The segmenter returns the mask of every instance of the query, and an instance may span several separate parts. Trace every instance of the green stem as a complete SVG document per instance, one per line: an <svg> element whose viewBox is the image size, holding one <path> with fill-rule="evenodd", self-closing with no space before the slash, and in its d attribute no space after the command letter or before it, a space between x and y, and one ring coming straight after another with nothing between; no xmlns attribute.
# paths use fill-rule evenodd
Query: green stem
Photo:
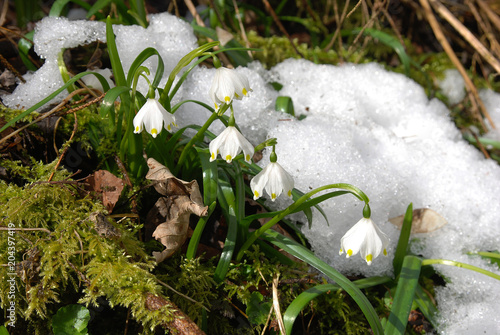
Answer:
<svg viewBox="0 0 500 335"><path fill-rule="evenodd" d="M209 126L218 118L218 116L216 112L214 112L205 123L199 130L195 136L193 136L183 149L182 151L177 165L176 174L178 173L180 169L186 158L188 152L193 145L193 144L202 139Z"/></svg>
<svg viewBox="0 0 500 335"><path fill-rule="evenodd" d="M465 263L448 260L440 259L426 259L422 261L422 266L426 265L437 264L449 265L457 267L475 271L493 278L500 280L500 275L494 273L475 266L468 264Z"/></svg>
<svg viewBox="0 0 500 335"><path fill-rule="evenodd" d="M324 190L335 188L339 189L343 189L351 191L358 199L365 202L365 204L368 204L369 200L365 193L358 188L352 185L344 183L337 183L323 186L315 189L305 194L284 210L258 229L253 232L244 244L238 253L236 258L237 262L241 260L245 252L255 241L258 238L267 230L273 226L289 214L293 213L296 208L306 201L313 195Z"/></svg>

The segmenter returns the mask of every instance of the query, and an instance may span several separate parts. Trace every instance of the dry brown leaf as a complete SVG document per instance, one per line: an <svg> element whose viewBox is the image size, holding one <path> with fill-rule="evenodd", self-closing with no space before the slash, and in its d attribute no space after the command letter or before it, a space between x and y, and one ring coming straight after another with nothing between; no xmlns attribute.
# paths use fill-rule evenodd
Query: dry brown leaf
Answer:
<svg viewBox="0 0 500 335"><path fill-rule="evenodd" d="M199 216L206 216L208 207L203 205L202 198L197 181L186 182L175 177L170 170L152 158L148 158L149 171L146 178L155 182L154 186L157 192L165 196L158 200L148 215L149 218L156 218L160 217L162 223L158 225L152 235L157 240L161 242L166 248L161 252L152 252L158 264L169 257L182 246L186 239L189 225L189 218L191 214L195 214Z"/></svg>
<svg viewBox="0 0 500 335"><path fill-rule="evenodd" d="M431 209L427 208L421 208L413 210L413 219L411 233L428 233L437 230L443 226L448 222L442 216L435 211ZM403 225L404 215L402 215L388 220L400 229Z"/></svg>
<svg viewBox="0 0 500 335"><path fill-rule="evenodd" d="M107 210L111 213L119 198L124 187L123 180L115 176L111 172L104 170L100 170L86 178L86 182L90 185L90 190L96 192L98 196L102 201Z"/></svg>

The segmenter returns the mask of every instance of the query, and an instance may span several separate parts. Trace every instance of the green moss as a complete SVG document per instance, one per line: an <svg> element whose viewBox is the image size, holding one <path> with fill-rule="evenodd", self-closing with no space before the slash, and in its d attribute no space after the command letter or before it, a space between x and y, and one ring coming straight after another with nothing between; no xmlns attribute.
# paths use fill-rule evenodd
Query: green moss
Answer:
<svg viewBox="0 0 500 335"><path fill-rule="evenodd" d="M95 223L88 218L91 213L106 213L102 204L90 198L77 185L65 183L68 173L62 169L55 174L52 183L44 182L53 170L54 163L46 165L34 162L32 168L26 168L15 162L1 163L12 174L16 174L25 179L26 184L22 186L8 185L4 182L0 182L0 216L4 227L10 223L17 228L26 229L17 231L14 235L16 260L19 265L16 271L19 277L16 281L17 289L15 296L17 318L32 324L47 323L61 301L70 296L87 305L98 305L98 298L103 297L112 306L122 306L129 309L133 318L137 320L147 329L152 329L157 325L171 321L171 310L168 306L155 311L147 310L145 304L147 294L162 295L163 288L159 285L151 271L154 266L154 259L146 254L136 234L140 226L127 220L114 225L119 234L113 238L102 236L96 231ZM5 309L12 299L8 297L9 287L7 281L0 281L0 298L1 308ZM3 230L0 234L0 246L6 250L9 242L7 232ZM2 278L7 278L8 269L4 267L0 268ZM2 259L2 263L7 263L7 259Z"/></svg>

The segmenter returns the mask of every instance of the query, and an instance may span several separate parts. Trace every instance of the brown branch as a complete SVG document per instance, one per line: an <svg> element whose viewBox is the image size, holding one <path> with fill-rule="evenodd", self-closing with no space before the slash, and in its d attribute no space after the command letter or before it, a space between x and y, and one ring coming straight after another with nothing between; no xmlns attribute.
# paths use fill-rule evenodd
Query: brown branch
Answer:
<svg viewBox="0 0 500 335"><path fill-rule="evenodd" d="M145 306L148 310L153 311L157 310L167 305L176 311L172 312L173 316L173 320L163 325L161 325L176 334L185 335L203 335L205 334L186 314L179 310L179 309L176 305L160 296L154 295L150 293L146 293L146 299Z"/></svg>

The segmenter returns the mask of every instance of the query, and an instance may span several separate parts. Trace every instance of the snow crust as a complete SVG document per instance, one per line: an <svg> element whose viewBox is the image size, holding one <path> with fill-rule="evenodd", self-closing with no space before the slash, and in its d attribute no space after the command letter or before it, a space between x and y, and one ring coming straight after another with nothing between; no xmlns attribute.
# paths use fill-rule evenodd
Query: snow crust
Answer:
<svg viewBox="0 0 500 335"><path fill-rule="evenodd" d="M498 250L500 245L500 167L494 162L486 159L475 149L464 141L450 119L446 106L436 99L429 100L420 86L402 75L393 73L376 64L331 66L290 59L267 71L257 62L238 70L248 76L253 91L248 98L234 102L235 117L245 136L255 145L270 137L278 138L277 152L279 163L295 178L296 188L304 191L327 184L341 182L350 183L362 189L371 199L372 218L390 238L389 257L379 256L370 267L357 255L349 259L338 255L340 237L362 217L362 203L352 196L337 197L321 204L330 221L329 227L320 214L315 214L312 229L302 228L317 255L345 274L391 275L392 259L399 232L387 219L403 214L411 201L415 208L430 208L441 214L449 223L433 233L415 235L411 247L412 252L429 259L441 258L468 263L500 274L499 269L469 252ZM443 334L500 334L500 282L472 271L437 264L436 270L451 282L437 290L440 326L438 330ZM35 37L35 51L47 61L42 68L28 77L28 81L2 102L11 107L30 107L62 85L56 62L60 48L68 48L98 40L105 42L105 27L103 23L83 21L71 21L61 18L46 18L37 25ZM196 47L196 38L188 24L168 14L158 14L150 17L149 28L114 26L119 53L125 70L145 47L155 47L165 60L165 79L181 57ZM210 104L208 92L214 73L214 69L198 68L191 73L177 95L177 100L194 99ZM203 124L210 113L196 104L188 103L176 112L176 120L180 127L190 124ZM274 103L278 95L289 96L293 99L296 115L307 116L303 121L275 111ZM484 90L483 95L489 112L500 127L500 94ZM448 83L450 99L460 99L463 89L452 72ZM274 205L283 209L290 201L281 197ZM210 129L217 134L223 130L221 123L214 123ZM270 82L280 82L284 87L278 92L271 87ZM148 64L154 74L157 60L152 58ZM264 152L262 167L269 161L269 152ZM144 81L139 88L144 94L148 91Z"/></svg>

